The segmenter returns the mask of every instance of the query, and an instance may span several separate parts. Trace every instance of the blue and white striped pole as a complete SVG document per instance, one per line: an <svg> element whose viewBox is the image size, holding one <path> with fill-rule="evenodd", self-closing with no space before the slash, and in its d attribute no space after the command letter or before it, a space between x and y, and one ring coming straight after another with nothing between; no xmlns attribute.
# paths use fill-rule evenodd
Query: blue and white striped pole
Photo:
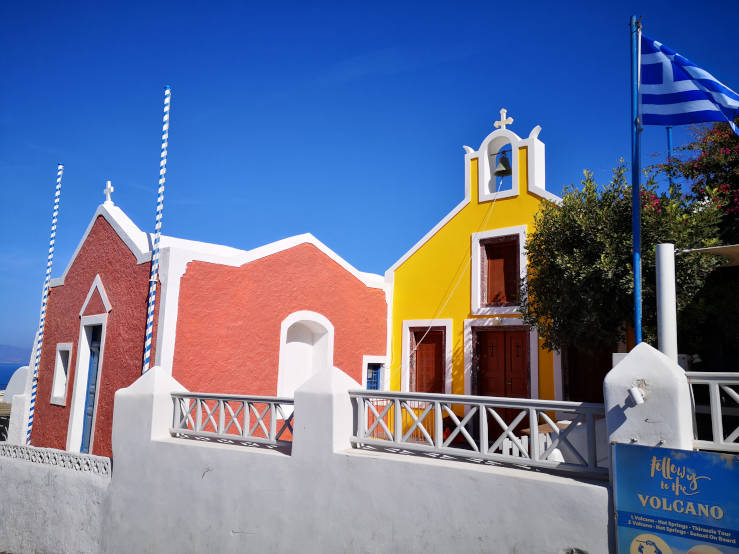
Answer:
<svg viewBox="0 0 739 554"><path fill-rule="evenodd" d="M32 381L28 422L26 440L26 444L30 444L32 427L33 423L38 383L38 372L44 333L44 328L49 287L51 273L53 260L55 239L60 200L62 176L63 176L63 165L58 163L57 170L57 175L52 218L49 247L45 277L43 288L39 325L37 332L34 353Z"/></svg>
<svg viewBox="0 0 739 554"><path fill-rule="evenodd" d="M149 370L155 306L159 264L159 246L161 231L164 193L166 176L166 171L170 109L171 90L168 85L165 90L161 151L160 170L155 229L152 248L152 257L147 315L147 322L145 338L145 344L142 374Z"/></svg>

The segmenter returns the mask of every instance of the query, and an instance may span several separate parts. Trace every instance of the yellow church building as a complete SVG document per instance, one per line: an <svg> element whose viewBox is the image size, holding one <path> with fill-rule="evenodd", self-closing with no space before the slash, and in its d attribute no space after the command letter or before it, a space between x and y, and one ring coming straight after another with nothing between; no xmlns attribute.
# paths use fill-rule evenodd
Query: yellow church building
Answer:
<svg viewBox="0 0 739 554"><path fill-rule="evenodd" d="M501 109L501 120L495 122L495 130L483 140L478 150L465 146L465 195L463 200L390 268L385 275L387 287L391 292L388 328L388 366L383 370L382 388L398 391L556 399L562 399L561 362L557 353L544 349L535 329L526 325L520 317L518 301L520 283L526 276L527 260L525 250L526 237L532 230L535 215L543 200L559 202L560 198L545 190L545 147L538 137L541 129L538 125L523 139L507 128L514 120Z"/></svg>

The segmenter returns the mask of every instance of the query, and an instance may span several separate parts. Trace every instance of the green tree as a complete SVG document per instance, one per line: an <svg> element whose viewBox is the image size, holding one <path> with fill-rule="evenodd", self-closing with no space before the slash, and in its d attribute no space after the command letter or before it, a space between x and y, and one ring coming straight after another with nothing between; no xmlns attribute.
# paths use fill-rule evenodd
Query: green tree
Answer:
<svg viewBox="0 0 739 554"><path fill-rule="evenodd" d="M560 204L546 202L536 216L534 229L527 239L528 277L521 290L523 319L529 324L536 326L547 347L561 350L573 345L583 352L611 351L624 336L627 327L633 320L632 234L631 227L631 188L625 180L626 167L622 162L614 171L610 183L600 186L594 180L592 172L586 170L580 188L568 187ZM650 178L641 193L642 217L642 259L643 335L645 340L654 344L656 335L655 250L657 243L672 242L678 250L718 245L718 223L721 216L714 202L697 201L674 188L666 192L658 192L654 179ZM715 257L701 254L687 254L676 257L678 310L683 310L701 288L707 275L719 263Z"/></svg>
<svg viewBox="0 0 739 554"><path fill-rule="evenodd" d="M654 166L652 170L661 171L680 182L704 203L712 202L722 214L719 224L721 240L726 244L739 244L739 138L725 122L709 126L695 127L693 141L676 149L676 155L668 163ZM736 292L739 284L739 267L722 267L709 275L701 292L678 316L678 341L681 352L698 353L703 362L695 368L718 371L739 369L739 296Z"/></svg>

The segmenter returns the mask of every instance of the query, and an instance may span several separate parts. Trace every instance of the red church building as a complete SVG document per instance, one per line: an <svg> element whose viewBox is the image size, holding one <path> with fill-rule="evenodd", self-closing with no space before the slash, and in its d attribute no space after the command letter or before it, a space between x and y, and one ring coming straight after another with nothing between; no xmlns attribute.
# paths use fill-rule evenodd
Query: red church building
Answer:
<svg viewBox="0 0 739 554"><path fill-rule="evenodd" d="M333 364L364 385L369 371L385 360L387 334L387 302L383 276L360 272L310 234L302 234L246 251L228 247L162 236L152 359L190 391L235 394L293 396L294 390L322 366ZM131 384L141 375L151 255L152 236L140 230L111 200L99 206L62 276L51 281L38 381L38 391L31 441L32 445L110 456L114 392Z"/></svg>

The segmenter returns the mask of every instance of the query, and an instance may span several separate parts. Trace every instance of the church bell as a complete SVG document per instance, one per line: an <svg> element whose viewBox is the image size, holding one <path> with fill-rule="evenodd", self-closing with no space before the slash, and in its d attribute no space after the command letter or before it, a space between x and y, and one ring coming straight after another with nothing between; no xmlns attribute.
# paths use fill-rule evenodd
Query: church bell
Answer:
<svg viewBox="0 0 739 554"><path fill-rule="evenodd" d="M497 161L494 172L495 177L503 177L511 175L512 171L510 161L506 155L506 153L500 153L498 156Z"/></svg>

